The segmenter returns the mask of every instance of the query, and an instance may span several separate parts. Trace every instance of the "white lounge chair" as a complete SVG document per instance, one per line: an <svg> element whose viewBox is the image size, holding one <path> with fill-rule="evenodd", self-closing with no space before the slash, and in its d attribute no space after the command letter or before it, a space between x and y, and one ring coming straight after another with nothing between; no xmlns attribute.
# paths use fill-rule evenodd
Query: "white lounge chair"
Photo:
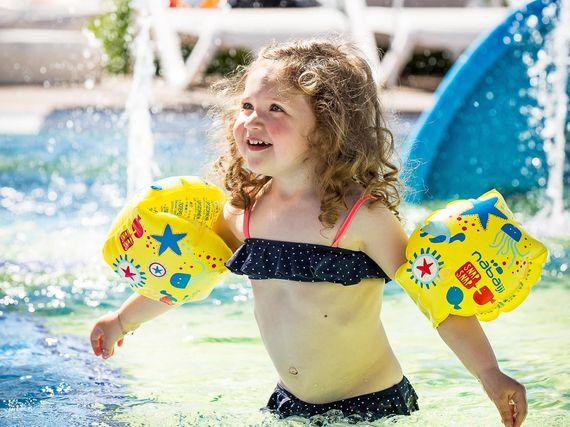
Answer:
<svg viewBox="0 0 570 427"><path fill-rule="evenodd" d="M388 40L389 47L381 62L379 72L379 82L380 86L390 87L395 85L401 72L416 50L426 48L448 50L455 58L472 43L481 34L491 29L502 21L508 12L508 7L465 7L472 2L458 0L436 1L430 3L441 5L450 5L446 7L407 7L408 3L415 2L407 0L379 1L369 0L366 7L364 27L366 31L374 33L378 41L384 45ZM347 0L347 4L353 2L362 4L365 0ZM431 2L416 0L415 4L425 5ZM390 6L376 6L392 2Z"/></svg>
<svg viewBox="0 0 570 427"><path fill-rule="evenodd" d="M458 56L477 36L499 23L508 11L505 7L464 7L467 0L407 0L419 4L449 4L454 7L407 7L405 0L329 0L326 6L315 8L295 8L217 9L183 8L165 9L156 1L149 2L154 21L153 25L159 55L166 79L169 83L182 87L199 82L203 76L205 69L219 48L243 47L255 50L271 41L325 35L333 33L343 35L356 41L367 55L372 66L376 71L379 87L393 86L415 50L420 48L445 49ZM196 43L191 54L185 63L182 59L180 45L180 35L196 39ZM390 41L388 50L380 63L376 42Z"/></svg>
<svg viewBox="0 0 570 427"><path fill-rule="evenodd" d="M154 33L158 46L158 52L168 83L183 87L200 81L208 64L218 49L243 47L255 50L273 40L279 41L331 34L349 35L349 27L347 17L339 9L332 7L304 8L279 8L233 9L229 8L217 9L184 8L164 9L156 2L151 2ZM180 52L180 34L197 38L196 43L189 58L183 64Z"/></svg>

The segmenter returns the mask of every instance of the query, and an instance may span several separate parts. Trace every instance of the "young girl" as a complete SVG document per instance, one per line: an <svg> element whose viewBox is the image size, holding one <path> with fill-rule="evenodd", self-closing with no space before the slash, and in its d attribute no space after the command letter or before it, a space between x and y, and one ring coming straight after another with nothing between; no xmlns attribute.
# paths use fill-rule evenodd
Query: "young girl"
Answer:
<svg viewBox="0 0 570 427"><path fill-rule="evenodd" d="M265 408L281 417L296 415L308 417L335 409L355 419L372 420L396 414L408 414L418 409L417 396L390 347L379 317L384 285L404 262L407 239L399 220L398 208L400 200L398 170L391 159L394 149L392 137L384 125L372 72L360 53L350 44L339 41L314 40L275 45L263 49L254 62L220 86L222 93L233 102L218 114L225 127L228 151L215 163L231 196L216 226L217 232L235 252L226 265L232 272L250 277L255 301L255 316L265 345L281 379ZM487 339L475 318L451 316L439 325L438 333L483 386L498 409L505 426L520 426L527 411L524 386L502 373ZM94 326L91 339L95 354L108 358L113 354L115 342L122 346L124 334L170 308L166 305L135 294L116 312L101 317Z"/></svg>

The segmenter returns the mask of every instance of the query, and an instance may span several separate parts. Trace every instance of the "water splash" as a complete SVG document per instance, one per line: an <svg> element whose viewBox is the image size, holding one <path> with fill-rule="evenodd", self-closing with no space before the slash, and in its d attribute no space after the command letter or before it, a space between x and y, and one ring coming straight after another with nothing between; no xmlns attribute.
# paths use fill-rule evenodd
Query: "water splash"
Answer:
<svg viewBox="0 0 570 427"><path fill-rule="evenodd" d="M150 39L150 32L151 18L146 0L137 0L132 2L133 9L137 11L136 23L138 30L134 43L135 64L132 83L126 107L126 112L129 122L129 126L127 158L127 194L132 195L134 191L150 183L153 179L153 172L156 168L153 160L154 154L154 142L151 127L150 104L154 71L153 59L153 45Z"/></svg>
<svg viewBox="0 0 570 427"><path fill-rule="evenodd" d="M570 0L559 0L558 22L545 42L543 50L539 52L538 58L533 67L529 68L529 77L536 82L536 96L540 111L535 112L543 122L543 128L541 132L549 170L546 188L546 205L534 218L529 224L530 229L539 234L550 236L559 236L563 234L570 234L570 212L564 210L564 172L566 161L566 138L568 115L568 95L567 91L569 79L570 55Z"/></svg>

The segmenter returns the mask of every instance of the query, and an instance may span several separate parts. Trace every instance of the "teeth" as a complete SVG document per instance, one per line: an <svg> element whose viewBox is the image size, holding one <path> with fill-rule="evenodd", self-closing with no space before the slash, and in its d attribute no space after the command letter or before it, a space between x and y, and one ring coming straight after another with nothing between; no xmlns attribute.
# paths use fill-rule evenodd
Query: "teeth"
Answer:
<svg viewBox="0 0 570 427"><path fill-rule="evenodd" d="M261 140L248 139L247 142L252 145L273 145L269 143Z"/></svg>

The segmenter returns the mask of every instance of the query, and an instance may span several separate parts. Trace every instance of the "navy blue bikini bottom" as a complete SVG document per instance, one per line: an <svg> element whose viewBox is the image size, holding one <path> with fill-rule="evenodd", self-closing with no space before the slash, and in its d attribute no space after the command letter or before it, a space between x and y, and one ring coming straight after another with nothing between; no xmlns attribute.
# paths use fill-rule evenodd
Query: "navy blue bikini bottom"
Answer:
<svg viewBox="0 0 570 427"><path fill-rule="evenodd" d="M302 401L278 384L263 411L271 412L280 418L285 418L291 416L299 416L307 418L317 415L330 414L338 415L340 411L344 417L353 422L370 421L397 415L408 415L419 409L417 395L407 378L403 377L402 381L395 385L381 391L323 404L313 404Z"/></svg>

